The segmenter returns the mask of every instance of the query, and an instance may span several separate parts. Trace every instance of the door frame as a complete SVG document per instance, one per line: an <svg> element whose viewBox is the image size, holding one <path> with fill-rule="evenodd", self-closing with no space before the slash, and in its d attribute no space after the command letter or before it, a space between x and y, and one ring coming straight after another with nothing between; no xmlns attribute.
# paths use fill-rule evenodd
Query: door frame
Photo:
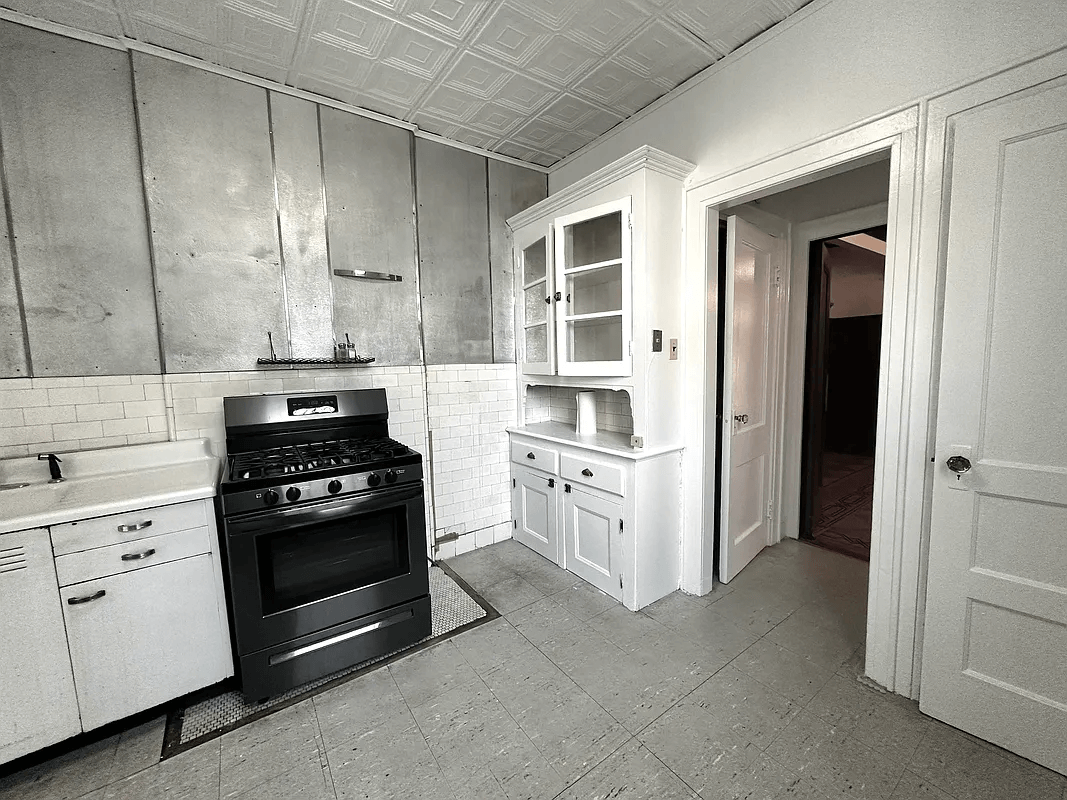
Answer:
<svg viewBox="0 0 1067 800"><path fill-rule="evenodd" d="M708 262L708 234L720 208L778 192L881 159L888 150L890 157L885 296L880 371L871 565L868 592L866 674L877 683L897 693L912 697L917 624L923 609L918 607L918 541L923 518L930 411L932 313L920 313L933 294L920 291L921 278L915 253L920 107L911 107L732 172L686 187L685 286L705 286L707 291L686 293L685 335L690 343L685 361L685 429L694 432L684 456L683 590L700 595L712 590L712 572L714 493L719 477L715 459L715 400L718 389L715 366L720 353L715 321L718 303L717 266ZM775 505L780 520L782 504L780 480ZM786 396L783 391L777 399L780 412ZM788 313L784 330L794 325ZM791 279L783 283L789 295Z"/></svg>

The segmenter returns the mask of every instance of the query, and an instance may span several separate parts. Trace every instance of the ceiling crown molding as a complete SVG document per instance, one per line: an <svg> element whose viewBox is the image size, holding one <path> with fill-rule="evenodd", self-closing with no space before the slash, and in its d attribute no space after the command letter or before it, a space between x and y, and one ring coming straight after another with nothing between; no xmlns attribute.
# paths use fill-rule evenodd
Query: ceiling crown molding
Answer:
<svg viewBox="0 0 1067 800"><path fill-rule="evenodd" d="M507 223L513 230L547 214L556 212L575 200L614 182L641 169L648 169L674 179L682 181L697 168L695 164L647 145L639 148L568 186L531 207L508 219Z"/></svg>

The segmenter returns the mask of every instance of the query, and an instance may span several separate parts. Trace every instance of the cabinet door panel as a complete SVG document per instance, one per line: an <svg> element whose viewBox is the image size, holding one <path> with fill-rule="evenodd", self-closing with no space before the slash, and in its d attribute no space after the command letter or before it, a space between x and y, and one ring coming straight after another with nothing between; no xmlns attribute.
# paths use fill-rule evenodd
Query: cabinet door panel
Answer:
<svg viewBox="0 0 1067 800"><path fill-rule="evenodd" d="M617 600L621 597L619 555L620 549L622 509L621 500L599 496L572 489L564 493L565 541L566 568Z"/></svg>
<svg viewBox="0 0 1067 800"><path fill-rule="evenodd" d="M517 525L513 535L515 539L549 560L558 563L557 489L555 479L517 466L514 469L515 482L513 502Z"/></svg>
<svg viewBox="0 0 1067 800"><path fill-rule="evenodd" d="M0 535L0 643L0 673L3 677L3 689L0 693L0 764L73 736L81 731L70 661L48 531L43 528Z"/></svg>
<svg viewBox="0 0 1067 800"><path fill-rule="evenodd" d="M220 600L209 554L63 588L61 592L83 726L90 730L219 681L231 674L231 655L221 615ZM74 604L70 602L93 597L97 599Z"/></svg>

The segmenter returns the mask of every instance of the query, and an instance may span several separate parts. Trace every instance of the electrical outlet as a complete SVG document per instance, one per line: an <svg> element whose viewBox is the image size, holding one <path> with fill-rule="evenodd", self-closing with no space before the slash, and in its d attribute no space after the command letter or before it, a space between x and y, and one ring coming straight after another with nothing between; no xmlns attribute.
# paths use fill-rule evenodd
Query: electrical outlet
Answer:
<svg viewBox="0 0 1067 800"><path fill-rule="evenodd" d="M663 348L663 339L662 330L654 330L652 332L652 352L661 352Z"/></svg>
<svg viewBox="0 0 1067 800"><path fill-rule="evenodd" d="M669 360L678 360L678 339L673 337L670 341Z"/></svg>

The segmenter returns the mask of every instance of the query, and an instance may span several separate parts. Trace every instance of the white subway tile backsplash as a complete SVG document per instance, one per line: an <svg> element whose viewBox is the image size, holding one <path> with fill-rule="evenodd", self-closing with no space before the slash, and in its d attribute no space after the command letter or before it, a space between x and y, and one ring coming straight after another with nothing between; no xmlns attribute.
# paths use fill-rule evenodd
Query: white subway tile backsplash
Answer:
<svg viewBox="0 0 1067 800"><path fill-rule="evenodd" d="M148 417L136 417L127 419L107 419L102 421L102 424L104 436L124 436L149 433Z"/></svg>
<svg viewBox="0 0 1067 800"><path fill-rule="evenodd" d="M52 425L41 425L4 428L0 429L0 446L28 445L53 441Z"/></svg>
<svg viewBox="0 0 1067 800"><path fill-rule="evenodd" d="M124 418L125 414L123 403L99 403L88 405L80 405L76 406L76 415L79 422L119 419Z"/></svg>
<svg viewBox="0 0 1067 800"><path fill-rule="evenodd" d="M52 426L53 439L58 441L66 439L73 440L103 438L103 431L101 422L97 421L88 422L80 422L56 424Z"/></svg>
<svg viewBox="0 0 1067 800"><path fill-rule="evenodd" d="M75 386L69 387L47 388L49 405L69 405L92 404L99 402L98 388L94 387ZM67 379L55 379L63 381Z"/></svg>
<svg viewBox="0 0 1067 800"><path fill-rule="evenodd" d="M165 413L165 402L158 400L150 401L136 401L124 403L125 416L129 418L140 416L157 416Z"/></svg>
<svg viewBox="0 0 1067 800"><path fill-rule="evenodd" d="M3 386L0 390L0 409L6 409L36 407L43 407L49 405L48 390L44 388L26 388L24 383L25 379L1 380L0 382ZM11 388L7 388L9 383L17 383Z"/></svg>
<svg viewBox="0 0 1067 800"><path fill-rule="evenodd" d="M158 388L159 394L157 399L162 399L162 383L147 385L140 384L112 385L98 386L98 392L100 401L105 403L131 401L142 401L146 399L146 391L149 387Z"/></svg>
<svg viewBox="0 0 1067 800"><path fill-rule="evenodd" d="M10 428L21 427L27 424L24 415L23 409L16 408L12 409L0 409L0 428Z"/></svg>

